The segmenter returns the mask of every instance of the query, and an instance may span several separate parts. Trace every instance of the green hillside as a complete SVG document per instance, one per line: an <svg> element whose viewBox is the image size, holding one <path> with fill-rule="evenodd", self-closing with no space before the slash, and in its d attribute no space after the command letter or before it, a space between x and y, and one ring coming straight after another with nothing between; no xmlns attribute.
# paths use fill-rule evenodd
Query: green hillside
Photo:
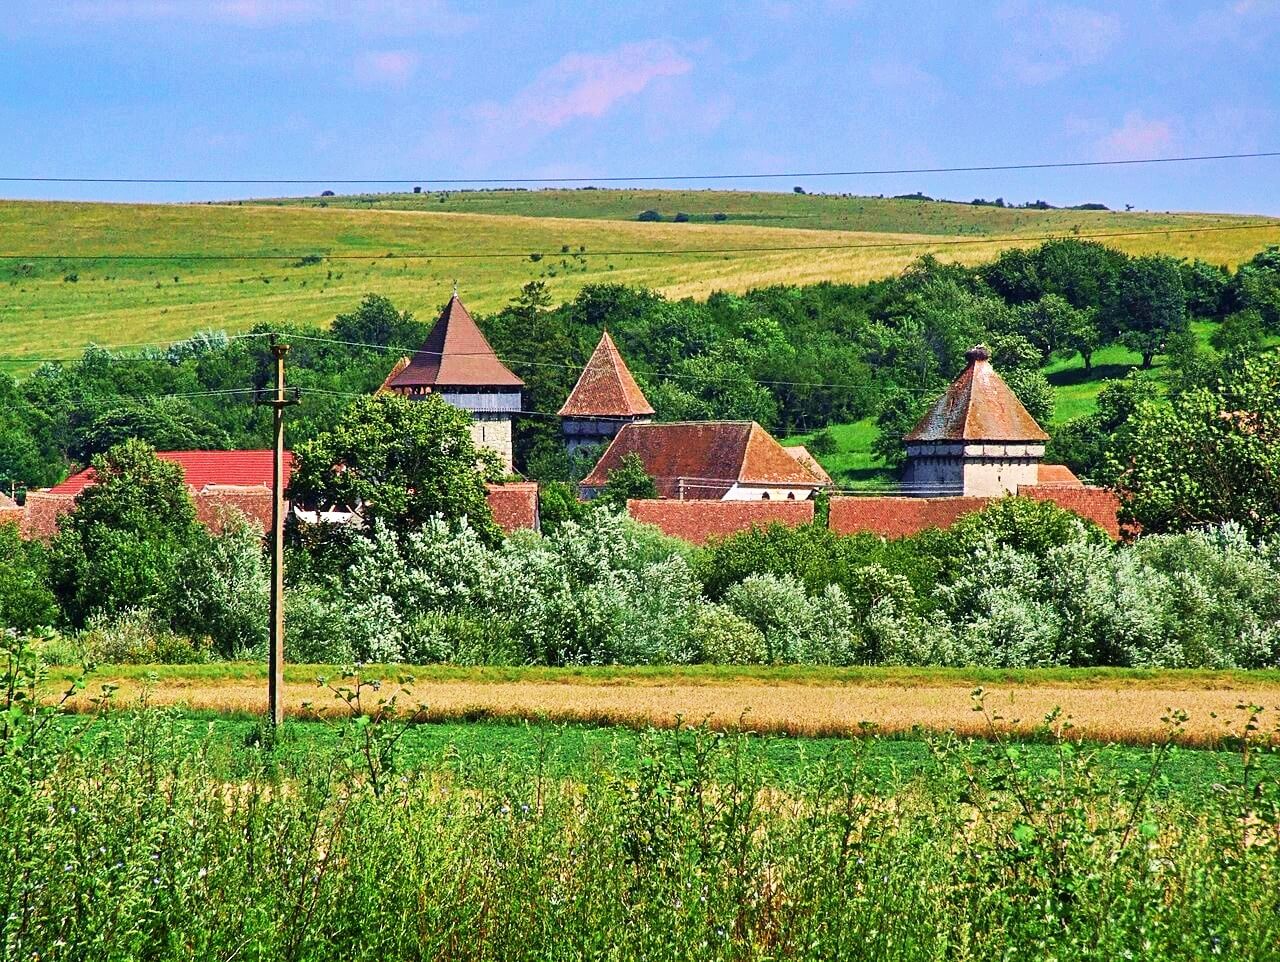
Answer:
<svg viewBox="0 0 1280 962"><path fill-rule="evenodd" d="M1055 209L1044 210L850 195L755 191L621 189L567 189L521 190L504 189L372 194L275 199L242 203L368 210L390 210L634 221L642 211L654 210L668 223L683 212L691 224L746 225L812 230L835 230L975 236L1039 233L1153 230L1194 226L1226 226L1269 222L1268 218L1213 214Z"/></svg>
<svg viewBox="0 0 1280 962"><path fill-rule="evenodd" d="M179 339L201 329L245 330L259 323L325 324L369 291L383 293L417 314L430 314L442 303L456 278L469 305L483 313L506 305L524 282L543 279L555 301L569 300L588 283L609 282L651 287L673 297L704 297L713 291L833 280L856 282L893 275L925 253L970 264L991 259L1004 248L1031 245L1048 231L1068 232L1078 219L1089 228L1223 226L1211 233L1156 233L1110 241L1130 253L1161 251L1234 265L1268 243L1280 243L1280 228L1255 219L1193 214L1163 215L1014 210L963 205L767 193L596 191L454 193L430 210L362 209L358 198L265 205L158 205L0 201L0 369L20 374L42 358L75 356L90 342L111 345ZM737 211L722 223L641 223L629 218L637 204ZM378 203L429 204L431 195L382 195ZM835 230L835 217L852 217L860 230ZM450 212L488 203L505 213ZM750 220L788 225L757 227Z"/></svg>

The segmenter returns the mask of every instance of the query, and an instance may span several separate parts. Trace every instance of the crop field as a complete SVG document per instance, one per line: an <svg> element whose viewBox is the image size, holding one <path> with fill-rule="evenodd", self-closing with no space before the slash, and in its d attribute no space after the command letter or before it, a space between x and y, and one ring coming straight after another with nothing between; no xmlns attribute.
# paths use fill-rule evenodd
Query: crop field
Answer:
<svg viewBox="0 0 1280 962"><path fill-rule="evenodd" d="M401 726L397 721L291 721L275 733L251 721L191 716L155 707L86 717L13 715L0 733L1 893L0 937L14 958L283 959L719 959L1272 958L1280 937L1280 759L1256 738L1231 752L1183 751L1161 739L1145 748L931 738L803 739L716 733L700 726L664 731L490 722Z"/></svg>
<svg viewBox="0 0 1280 962"><path fill-rule="evenodd" d="M556 210L573 216L530 216L528 212L450 212L339 206L339 198L328 198L329 206L178 205L0 202L0 370L21 373L43 358L76 356L90 342L112 345L174 340L202 329L245 330L257 324L326 323L371 290L391 297L399 306L430 316L446 298L455 279L471 307L481 312L499 308L529 280L545 280L555 301L571 298L585 283L612 282L649 286L678 298L779 283L802 284L825 280L860 281L892 275L923 254L972 263L990 259L1005 248L1032 245L1046 233L1075 227L1055 219L1066 212L1017 211L904 201L876 201L890 213L851 219L848 230L821 216L808 226L756 217L756 223L640 223L607 216L620 202L609 192L567 192L575 204L537 195L538 214ZM1164 252L1235 265L1269 243L1280 243L1280 227L1258 219L1179 215L1118 215L1125 230L1168 228L1168 232L1112 238L1109 243L1132 253ZM797 195L769 196L768 205L812 202ZM912 215L934 207L947 209L942 219ZM601 212L584 213L580 205L603 198ZM1176 233L1180 228L1214 226L1211 233ZM705 192L708 203L738 196Z"/></svg>
<svg viewBox="0 0 1280 962"><path fill-rule="evenodd" d="M973 709L972 691L982 686L998 730L1032 736L1046 715L1057 709L1070 719L1074 738L1145 746L1163 735L1170 710L1183 710L1189 716L1177 741L1190 746L1217 746L1232 736L1240 704L1256 704L1280 721L1280 673L1084 670L974 671L970 670L706 668L492 669L398 667L384 670L385 678L407 671L415 678L401 702L426 706L425 718L440 721L467 719L537 720L640 727L688 724L800 736L836 737L873 733L899 736L922 730L973 735L987 734L991 722ZM99 684L115 685L119 703L129 705L144 697L148 704L230 715L256 715L265 712L265 677L261 665L222 663L208 666L130 669L117 666L102 668L77 704L85 709ZM318 676L334 678L339 670L322 666L290 666L285 682L288 711L301 718L330 718L341 705L315 682Z"/></svg>

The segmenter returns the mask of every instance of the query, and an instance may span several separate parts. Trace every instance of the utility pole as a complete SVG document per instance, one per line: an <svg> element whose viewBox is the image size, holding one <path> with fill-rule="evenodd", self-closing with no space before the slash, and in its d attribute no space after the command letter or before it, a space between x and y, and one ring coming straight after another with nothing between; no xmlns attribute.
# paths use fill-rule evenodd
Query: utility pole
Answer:
<svg viewBox="0 0 1280 962"><path fill-rule="evenodd" d="M268 706L271 724L277 727L282 724L284 716L284 683L283 674L284 652L284 488L284 418L285 408L299 402L297 398L285 399L285 358L289 350L289 345L276 343L275 335L271 335L270 348L275 361L275 391L272 401L274 431L272 501L272 532L269 641Z"/></svg>

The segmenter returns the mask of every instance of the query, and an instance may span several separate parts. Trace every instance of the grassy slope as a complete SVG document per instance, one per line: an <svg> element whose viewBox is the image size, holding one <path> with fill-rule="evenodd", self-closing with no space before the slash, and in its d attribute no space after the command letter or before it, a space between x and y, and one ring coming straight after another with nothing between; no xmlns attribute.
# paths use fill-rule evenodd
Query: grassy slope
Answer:
<svg viewBox="0 0 1280 962"><path fill-rule="evenodd" d="M1088 212L1038 212L859 198L845 200L787 195L688 192L670 195L681 203L696 197L717 209L736 203L760 209L726 223L654 224L608 218L634 208L632 192L576 191L495 197L527 213L449 213L416 211L345 209L332 197L328 206L140 205L0 202L0 236L5 237L0 265L0 370L28 371L38 358L76 355L86 343L115 344L176 339L206 327L237 332L259 323L325 323L369 290L389 295L402 306L429 315L444 300L455 277L469 303L481 312L502 306L530 279L545 279L557 300L570 298L585 283L605 281L651 286L674 296L703 296L717 289L741 290L772 283L807 283L825 279L856 281L891 275L925 252L973 263L991 258L1006 247L1032 243L1047 230L1068 230ZM1234 264L1280 238L1280 227L1196 235L1165 233L1113 241L1131 252L1164 251ZM1103 229L1247 222L1215 215L1109 215L1094 218ZM618 250L829 245L900 244L900 246L790 252L684 253L660 257L605 253ZM265 254L279 259L227 261L174 257L178 254ZM303 267L297 259L306 254L376 256L367 260L331 260ZM947 232L966 235L1000 233L1003 237L947 247ZM93 254L154 254L154 261L95 260ZM406 258L413 251L469 255L463 258ZM451 195L462 208L480 206L478 195ZM63 259L34 259L24 255L51 253ZM847 215L823 210L849 204ZM574 213L577 218L552 218L551 213ZM536 264L524 252L545 253ZM746 220L787 226L750 226ZM858 230L834 230L845 222Z"/></svg>
<svg viewBox="0 0 1280 962"><path fill-rule="evenodd" d="M722 227L742 224L785 228L981 236L999 234L1151 230L1161 228L1258 223L1272 219L1192 213L1049 210L1045 211L978 206L962 203L906 201L873 197L757 191L621 189L599 190L552 189L533 191L487 190L419 194L405 193L350 195L326 198L292 198L257 202L275 205L380 210L405 210L634 221L639 212L654 208L669 222L678 211L688 213L691 223L713 223L716 212L727 215Z"/></svg>

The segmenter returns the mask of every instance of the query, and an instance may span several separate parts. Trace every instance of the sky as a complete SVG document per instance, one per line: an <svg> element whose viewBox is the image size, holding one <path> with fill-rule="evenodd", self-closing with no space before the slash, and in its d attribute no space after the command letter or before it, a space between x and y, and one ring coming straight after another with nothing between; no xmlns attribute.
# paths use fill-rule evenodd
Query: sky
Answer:
<svg viewBox="0 0 1280 962"><path fill-rule="evenodd" d="M410 183L452 178L539 178L755 173L1087 161L1280 150L1280 0L1130 0L1071 4L1044 0L735 0L613 0L607 3L403 0L0 0L0 177L403 178ZM1202 210L1280 214L1280 158L1070 170L731 181L716 186L887 194L921 191L937 197L1103 203L1157 210ZM194 200L318 192L324 187L0 184L0 196L116 200Z"/></svg>

